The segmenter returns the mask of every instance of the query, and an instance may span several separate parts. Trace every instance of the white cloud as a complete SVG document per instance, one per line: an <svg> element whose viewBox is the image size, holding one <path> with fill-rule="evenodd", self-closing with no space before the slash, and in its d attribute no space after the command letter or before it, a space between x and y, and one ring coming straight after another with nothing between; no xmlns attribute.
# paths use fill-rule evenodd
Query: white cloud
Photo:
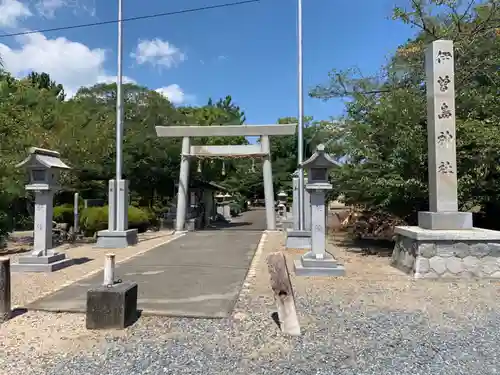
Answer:
<svg viewBox="0 0 500 375"><path fill-rule="evenodd" d="M63 38L48 39L42 34L36 33L17 38L20 43L20 48L12 48L0 42L0 51L5 69L18 77L22 77L32 71L48 73L54 81L63 85L69 97L74 95L81 86L90 86L96 83L116 82L116 76L111 76L103 69L106 55L103 49L91 49L86 45ZM133 82L132 78L124 77L124 82Z"/></svg>
<svg viewBox="0 0 500 375"><path fill-rule="evenodd" d="M178 84L172 84L165 87L159 88L154 91L156 91L164 96L172 103L177 105L182 104L188 101L193 101L193 96L185 93Z"/></svg>
<svg viewBox="0 0 500 375"><path fill-rule="evenodd" d="M166 42L158 38L151 40L143 40L139 41L135 53L131 53L131 57L135 58L138 64L144 64L148 63L155 66L170 68L185 60L186 58L185 54L180 51L180 49L167 41Z"/></svg>
<svg viewBox="0 0 500 375"><path fill-rule="evenodd" d="M0 27L5 27L12 28L17 26L19 20L32 16L32 14L28 7L24 4L17 0L0 0Z"/></svg>
<svg viewBox="0 0 500 375"><path fill-rule="evenodd" d="M40 0L36 3L36 7L39 13L44 16L50 18L54 17L56 11L60 8L66 5L64 0Z"/></svg>
<svg viewBox="0 0 500 375"><path fill-rule="evenodd" d="M105 84L117 83L117 78L116 74L115 76L103 75L105 76L99 76L97 79L97 83L107 83ZM122 82L125 84L130 83L136 84L137 82L132 78L127 76L123 76L122 78Z"/></svg>
<svg viewBox="0 0 500 375"><path fill-rule="evenodd" d="M37 11L43 16L47 18L53 18L58 10L64 7L68 8L72 8L74 13L77 13L80 9L88 13L92 16L96 15L95 14L95 0L34 0Z"/></svg>

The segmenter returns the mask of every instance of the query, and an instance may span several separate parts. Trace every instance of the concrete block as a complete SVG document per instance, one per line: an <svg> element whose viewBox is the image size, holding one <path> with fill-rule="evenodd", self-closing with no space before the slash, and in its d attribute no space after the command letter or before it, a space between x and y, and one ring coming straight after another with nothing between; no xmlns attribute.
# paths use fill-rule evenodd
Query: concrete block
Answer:
<svg viewBox="0 0 500 375"><path fill-rule="evenodd" d="M125 282L107 286L100 286L94 289L90 289L87 293L86 320L86 329L123 329L130 325L136 320L138 315L137 306L138 287L137 283L131 282Z"/></svg>
<svg viewBox="0 0 500 375"><path fill-rule="evenodd" d="M107 230L99 231L97 237L97 242L95 247L100 248L124 248L138 244L138 233L137 229L129 229L125 231L111 231Z"/></svg>

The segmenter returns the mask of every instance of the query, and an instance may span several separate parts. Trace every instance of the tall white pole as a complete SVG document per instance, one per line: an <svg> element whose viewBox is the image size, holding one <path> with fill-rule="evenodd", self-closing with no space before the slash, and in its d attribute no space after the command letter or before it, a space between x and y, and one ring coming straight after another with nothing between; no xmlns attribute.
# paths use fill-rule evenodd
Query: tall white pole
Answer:
<svg viewBox="0 0 500 375"><path fill-rule="evenodd" d="M299 230L304 230L305 215L304 204L304 172L302 167L303 157L303 131L304 127L303 120L304 116L303 99L303 52L302 29L302 0L297 0L297 4L298 40L298 170L299 174L298 195L298 216Z"/></svg>
<svg viewBox="0 0 500 375"><path fill-rule="evenodd" d="M118 49L117 53L118 57L117 66L118 70L117 75L117 93L116 116L116 161L115 192L116 200L115 209L116 223L120 222L119 213L120 199L118 186L119 182L122 178L123 156L123 98L122 87L123 73L122 69L123 59L123 29L122 18L123 20L122 0L118 0Z"/></svg>

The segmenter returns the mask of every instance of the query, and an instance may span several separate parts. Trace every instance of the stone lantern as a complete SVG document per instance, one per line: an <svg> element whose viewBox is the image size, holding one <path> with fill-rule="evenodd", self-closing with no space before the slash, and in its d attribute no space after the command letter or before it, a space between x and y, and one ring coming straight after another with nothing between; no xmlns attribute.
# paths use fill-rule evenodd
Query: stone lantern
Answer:
<svg viewBox="0 0 500 375"><path fill-rule="evenodd" d="M305 188L310 193L311 209L311 250L302 256L301 259L295 261L295 271L298 276L342 276L345 272L344 267L338 263L332 255L326 251L326 217L325 198L326 192L332 190L332 186L329 182L329 170L338 165L324 149L324 144L318 145L314 154L307 160L303 162L302 167L308 172L308 182Z"/></svg>
<svg viewBox="0 0 500 375"><path fill-rule="evenodd" d="M229 220L231 219L230 210L230 206L229 201L228 199L232 196L227 193L226 194L218 193L215 197L216 199L217 213L224 217L224 219Z"/></svg>
<svg viewBox="0 0 500 375"><path fill-rule="evenodd" d="M284 218L285 218L286 214L286 207L287 199L287 195L282 189L278 194L278 206L277 204L278 213L279 217Z"/></svg>
<svg viewBox="0 0 500 375"><path fill-rule="evenodd" d="M59 182L59 175L62 170L72 169L62 161L58 152L34 147L31 147L27 158L15 167L25 167L29 175L29 182L25 187L27 191L33 191L35 195L34 224L34 249L30 255L23 256L19 257L19 262L12 265L12 271L29 272L51 272L65 267L71 265L72 259L67 259L64 253L58 253L53 250L52 235L53 203L53 197L55 192L60 189Z"/></svg>

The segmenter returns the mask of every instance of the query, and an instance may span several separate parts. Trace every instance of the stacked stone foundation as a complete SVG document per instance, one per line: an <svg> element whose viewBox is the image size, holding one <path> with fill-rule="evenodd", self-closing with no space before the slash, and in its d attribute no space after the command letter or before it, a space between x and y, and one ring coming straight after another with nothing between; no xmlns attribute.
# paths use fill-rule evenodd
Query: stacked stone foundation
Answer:
<svg viewBox="0 0 500 375"><path fill-rule="evenodd" d="M418 279L476 278L487 278L500 279L500 240L491 241L485 240L424 240L411 238L398 234L392 257L392 264L398 268Z"/></svg>

